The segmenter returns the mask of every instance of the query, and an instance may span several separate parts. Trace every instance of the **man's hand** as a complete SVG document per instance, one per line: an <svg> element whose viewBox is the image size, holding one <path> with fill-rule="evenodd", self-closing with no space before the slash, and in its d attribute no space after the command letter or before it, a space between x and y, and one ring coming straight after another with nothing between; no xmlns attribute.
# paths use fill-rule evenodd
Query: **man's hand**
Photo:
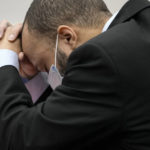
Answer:
<svg viewBox="0 0 150 150"><path fill-rule="evenodd" d="M5 39L7 36L8 41L4 41L6 42L2 44L4 45L0 45L0 48L4 49L7 44L7 48L9 49L11 48L9 44L11 44L9 42L13 43L14 42L16 41L20 34L22 30L22 24L19 24L12 26L8 21L4 20L0 22L0 42L1 44L5 34ZM36 68L35 68L24 54L23 52L18 52L20 53L16 52L19 54L20 70L20 74L22 77L30 79L34 77L38 72ZM11 25L11 29L8 30L10 30L7 34L6 36L5 33L6 32L8 27L10 27ZM9 45L9 48L8 46Z"/></svg>
<svg viewBox="0 0 150 150"><path fill-rule="evenodd" d="M18 55L21 51L20 40L18 37L15 41L12 42L8 41L8 36L11 35L12 31L13 33L13 28L11 25L10 28L9 26L5 32L5 34L3 38L2 39L1 41L0 39L0 49L8 49L13 51L17 53Z"/></svg>
<svg viewBox="0 0 150 150"><path fill-rule="evenodd" d="M11 25L7 20L4 20L0 22L0 39L2 39L7 28Z"/></svg>
<svg viewBox="0 0 150 150"><path fill-rule="evenodd" d="M38 74L38 70L34 67L27 57L25 56L23 52L20 52L19 55L20 69L20 75L25 78L31 79L32 78L36 75Z"/></svg>
<svg viewBox="0 0 150 150"><path fill-rule="evenodd" d="M20 49L20 39L19 41L18 37L22 29L22 24L18 24L14 26L13 26L6 20L4 20L0 22L0 49L9 49L18 53L19 53Z"/></svg>
<svg viewBox="0 0 150 150"><path fill-rule="evenodd" d="M22 29L22 24L21 23L14 26L13 27L12 31L9 35L8 37L8 41L12 41L11 42L15 41L18 37ZM4 37L5 33L5 31L6 31L8 27L13 26L6 20L4 20L0 22L0 40Z"/></svg>

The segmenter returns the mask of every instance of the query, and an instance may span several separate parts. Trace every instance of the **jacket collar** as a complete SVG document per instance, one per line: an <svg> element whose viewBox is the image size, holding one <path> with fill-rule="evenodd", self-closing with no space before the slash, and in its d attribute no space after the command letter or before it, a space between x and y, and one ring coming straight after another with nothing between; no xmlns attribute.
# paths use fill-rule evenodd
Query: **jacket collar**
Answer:
<svg viewBox="0 0 150 150"><path fill-rule="evenodd" d="M150 7L150 0L129 0L123 7L118 14L114 20L109 27L110 28L116 25L117 24L122 23L128 20L138 13L139 12L148 7Z"/></svg>

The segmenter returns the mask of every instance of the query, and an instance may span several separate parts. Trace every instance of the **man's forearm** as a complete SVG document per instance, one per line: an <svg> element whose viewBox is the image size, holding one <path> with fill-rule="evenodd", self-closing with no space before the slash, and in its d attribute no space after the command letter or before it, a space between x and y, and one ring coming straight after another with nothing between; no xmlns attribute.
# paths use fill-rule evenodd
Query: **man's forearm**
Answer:
<svg viewBox="0 0 150 150"><path fill-rule="evenodd" d="M47 81L47 74L45 73L40 73L32 79L25 83L25 85L29 92L32 98L33 103L35 103L47 88L49 85ZM2 49L0 52L0 67L2 67L8 65L14 66L18 71L19 69L19 64L18 57L17 53L14 52L10 50L6 49Z"/></svg>

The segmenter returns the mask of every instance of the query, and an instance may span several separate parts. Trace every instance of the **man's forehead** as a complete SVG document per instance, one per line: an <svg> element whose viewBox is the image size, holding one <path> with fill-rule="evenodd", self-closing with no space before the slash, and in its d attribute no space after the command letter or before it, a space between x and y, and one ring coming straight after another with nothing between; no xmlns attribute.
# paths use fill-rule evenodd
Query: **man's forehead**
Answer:
<svg viewBox="0 0 150 150"><path fill-rule="evenodd" d="M24 27L24 23L23 26L21 30L20 36L21 44L21 48L23 51L23 46L22 48L23 43L22 39Z"/></svg>
<svg viewBox="0 0 150 150"><path fill-rule="evenodd" d="M31 34L28 29L28 26L25 24L22 29L21 36L21 42L22 50L30 49L34 47L33 46L37 45L36 44L35 40L37 39L34 37L35 36Z"/></svg>

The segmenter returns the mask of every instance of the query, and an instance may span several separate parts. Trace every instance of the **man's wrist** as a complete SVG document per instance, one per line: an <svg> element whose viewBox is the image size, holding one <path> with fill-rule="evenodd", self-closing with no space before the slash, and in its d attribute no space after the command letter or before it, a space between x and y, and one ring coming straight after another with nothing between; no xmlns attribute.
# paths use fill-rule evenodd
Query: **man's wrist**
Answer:
<svg viewBox="0 0 150 150"><path fill-rule="evenodd" d="M0 67L6 66L9 65L14 66L19 72L19 67L18 54L15 52L11 50L7 49L0 49Z"/></svg>

